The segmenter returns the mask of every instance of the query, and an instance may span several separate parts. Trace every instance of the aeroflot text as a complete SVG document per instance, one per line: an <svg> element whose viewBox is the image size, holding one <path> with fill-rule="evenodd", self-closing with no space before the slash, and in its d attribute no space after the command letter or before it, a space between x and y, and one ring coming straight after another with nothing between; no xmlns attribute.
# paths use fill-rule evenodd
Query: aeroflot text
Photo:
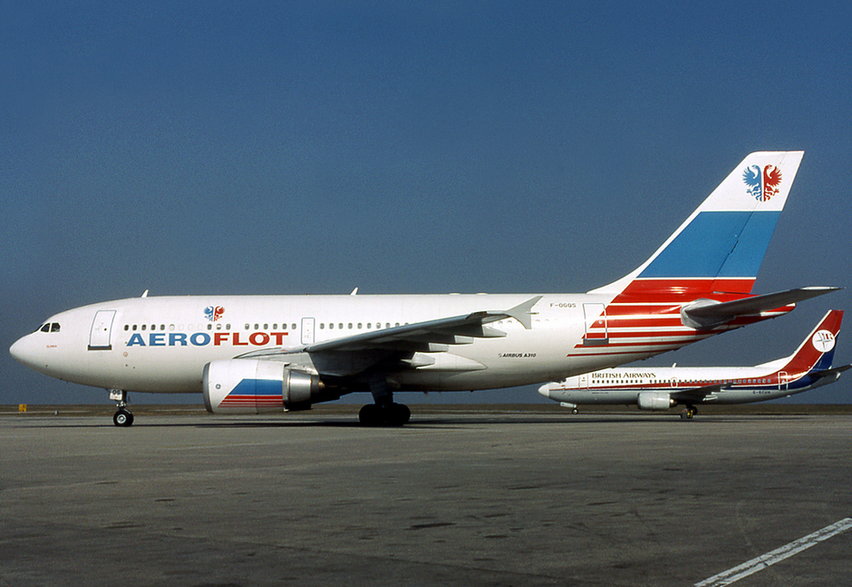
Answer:
<svg viewBox="0 0 852 587"><path fill-rule="evenodd" d="M264 346L269 344L282 345L287 332L253 332L248 334L247 338L243 338L245 333L235 332L223 332L217 331L212 333L202 332L189 333L173 332L152 332L147 334L147 340L141 333L134 333L126 343L126 347L139 346L162 347L169 346L220 346L228 344L235 346Z"/></svg>

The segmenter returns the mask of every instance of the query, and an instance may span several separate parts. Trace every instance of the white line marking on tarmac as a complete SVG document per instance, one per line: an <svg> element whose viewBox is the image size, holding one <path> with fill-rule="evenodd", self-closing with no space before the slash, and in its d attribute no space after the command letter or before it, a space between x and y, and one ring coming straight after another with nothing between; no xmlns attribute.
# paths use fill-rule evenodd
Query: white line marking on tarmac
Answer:
<svg viewBox="0 0 852 587"><path fill-rule="evenodd" d="M718 574L696 583L694 587L720 587L737 581L807 549L834 536L844 532L852 527L852 518L845 518L811 534L789 543L779 548Z"/></svg>

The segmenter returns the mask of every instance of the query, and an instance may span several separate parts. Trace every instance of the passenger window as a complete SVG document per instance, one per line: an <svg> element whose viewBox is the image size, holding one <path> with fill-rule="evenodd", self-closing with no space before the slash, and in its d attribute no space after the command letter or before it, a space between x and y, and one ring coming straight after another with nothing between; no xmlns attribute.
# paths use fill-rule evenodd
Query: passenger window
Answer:
<svg viewBox="0 0 852 587"><path fill-rule="evenodd" d="M334 329L334 323L329 323L329 329Z"/></svg>
<svg viewBox="0 0 852 587"><path fill-rule="evenodd" d="M142 324L141 326L141 330L144 331L146 330L147 326L146 324Z"/></svg>
<svg viewBox="0 0 852 587"><path fill-rule="evenodd" d="M127 331L129 330L129 325L127 324L124 325L124 330Z"/></svg>

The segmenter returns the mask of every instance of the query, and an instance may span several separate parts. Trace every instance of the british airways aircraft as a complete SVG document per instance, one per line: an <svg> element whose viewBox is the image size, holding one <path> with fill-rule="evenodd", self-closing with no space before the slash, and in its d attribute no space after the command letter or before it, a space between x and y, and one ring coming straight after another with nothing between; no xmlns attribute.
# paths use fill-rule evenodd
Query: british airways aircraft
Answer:
<svg viewBox="0 0 852 587"><path fill-rule="evenodd" d="M66 311L48 318L37 330L14 343L9 351L18 361L42 373L71 382L106 388L117 405L114 424L128 427L134 419L127 407L127 392L201 392L209 412L238 413L308 409L314 403L333 400L352 392L371 392L374 402L363 407L358 418L365 425L404 425L410 418L409 408L393 401L395 392L481 390L551 381L656 355L720 333L789 312L797 302L837 288L802 288L761 295L750 294L756 276L804 152L753 152L740 163L649 259L623 278L583 294L236 296L143 297L102 302Z"/></svg>
<svg viewBox="0 0 852 587"><path fill-rule="evenodd" d="M785 397L834 382L852 365L848 364L832 369L836 340L844 313L839 310L830 310L793 353L786 357L751 367L634 367L599 370L541 386L538 393L576 411L579 404L606 404L635 405L644 410L666 410L679 404L685 406L680 418L691 419L697 413L696 404L732 404L749 403Z"/></svg>

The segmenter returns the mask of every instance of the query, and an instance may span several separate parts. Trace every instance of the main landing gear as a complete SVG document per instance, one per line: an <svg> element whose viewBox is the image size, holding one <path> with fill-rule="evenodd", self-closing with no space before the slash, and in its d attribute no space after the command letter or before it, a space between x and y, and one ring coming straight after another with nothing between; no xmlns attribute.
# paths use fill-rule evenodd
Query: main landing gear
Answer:
<svg viewBox="0 0 852 587"><path fill-rule="evenodd" d="M411 415L410 409L406 405L393 402L393 394L384 379L376 379L369 384L375 403L364 405L359 412L359 421L363 426L378 427L382 426L399 427L409 422Z"/></svg>
<svg viewBox="0 0 852 587"><path fill-rule="evenodd" d="M693 405L687 404L685 408L681 411L680 418L686 420L691 420L698 413L697 408Z"/></svg>
<svg viewBox="0 0 852 587"><path fill-rule="evenodd" d="M114 426L128 427L132 425L134 420L133 414L127 408L127 392L123 390L110 389L109 394L109 399L116 401L117 410L113 417Z"/></svg>
<svg viewBox="0 0 852 587"><path fill-rule="evenodd" d="M391 403L386 405L378 404L367 404L363 406L359 412L359 420L362 425L373 427L400 427L407 423L410 419L411 413L409 408L405 404Z"/></svg>

